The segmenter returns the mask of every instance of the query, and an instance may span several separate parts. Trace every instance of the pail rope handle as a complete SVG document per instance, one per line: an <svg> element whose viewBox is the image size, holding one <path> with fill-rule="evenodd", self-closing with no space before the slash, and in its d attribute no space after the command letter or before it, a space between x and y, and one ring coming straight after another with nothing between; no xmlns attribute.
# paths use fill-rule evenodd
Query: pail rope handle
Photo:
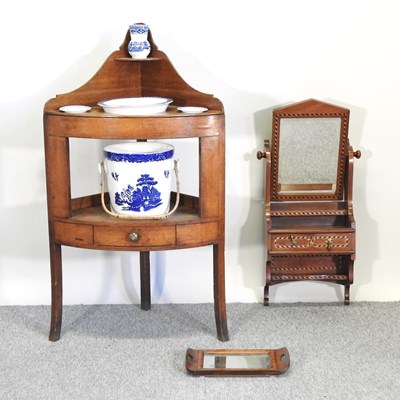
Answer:
<svg viewBox="0 0 400 400"><path fill-rule="evenodd" d="M124 219L129 219L133 220L142 219L163 219L167 218L174 213L177 209L179 205L180 197L180 192L179 169L179 160L174 160L174 169L176 180L176 199L174 207L168 212L160 215L150 216L139 216L114 213L108 209L105 203L105 193L104 189L105 183L105 175L104 162L99 163L101 179L100 181L101 193L101 204L104 211L109 215L117 218Z"/></svg>

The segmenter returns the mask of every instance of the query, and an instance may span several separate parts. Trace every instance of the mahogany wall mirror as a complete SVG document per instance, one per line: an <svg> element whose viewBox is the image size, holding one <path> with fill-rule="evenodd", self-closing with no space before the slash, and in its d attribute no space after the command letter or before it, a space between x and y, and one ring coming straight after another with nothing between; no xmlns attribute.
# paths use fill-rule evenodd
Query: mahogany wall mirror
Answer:
<svg viewBox="0 0 400 400"><path fill-rule="evenodd" d="M200 350L188 349L186 353L186 368L190 374L208 376L261 376L278 375L283 373L289 368L290 360L288 350L285 348L271 350L267 349L253 350L226 350L222 349L212 350Z"/></svg>
<svg viewBox="0 0 400 400"><path fill-rule="evenodd" d="M272 156L272 200L291 200L313 198L317 195L325 199L340 199L342 192L344 167L345 163L349 112L345 109L335 107L331 109L326 103L316 102L308 99L306 108L304 102L298 103L292 107L279 108L274 110L273 117Z"/></svg>

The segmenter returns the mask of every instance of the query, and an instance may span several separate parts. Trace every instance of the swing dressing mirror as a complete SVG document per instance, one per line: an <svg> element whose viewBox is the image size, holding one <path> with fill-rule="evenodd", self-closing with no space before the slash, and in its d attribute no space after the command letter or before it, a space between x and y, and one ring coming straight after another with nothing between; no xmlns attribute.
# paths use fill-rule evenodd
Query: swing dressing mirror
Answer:
<svg viewBox="0 0 400 400"><path fill-rule="evenodd" d="M269 287L276 284L297 281L322 281L344 285L344 304L350 304L350 286L353 282L353 267L355 256L356 225L353 210L353 159L361 156L360 151L353 152L348 140L349 110L341 107L312 99L273 110L272 145L266 139L264 152L258 151L257 159L266 158L265 191L265 208L266 282L264 290L264 305L269 305Z"/></svg>

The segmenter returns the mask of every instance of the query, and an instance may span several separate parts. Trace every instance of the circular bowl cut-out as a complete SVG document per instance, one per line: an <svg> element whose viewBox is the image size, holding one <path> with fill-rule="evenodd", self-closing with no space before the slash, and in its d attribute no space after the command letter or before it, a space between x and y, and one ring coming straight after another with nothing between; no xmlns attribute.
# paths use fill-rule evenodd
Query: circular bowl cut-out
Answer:
<svg viewBox="0 0 400 400"><path fill-rule="evenodd" d="M173 100L169 98L155 97L131 97L127 98L122 98L106 100L98 102L98 105L103 108L104 111L111 114L128 116L147 115L155 114L165 112L168 106Z"/></svg>
<svg viewBox="0 0 400 400"><path fill-rule="evenodd" d="M59 108L59 110L68 113L84 113L92 109L90 108L92 107L81 105L66 105L68 106L63 106Z"/></svg>
<svg viewBox="0 0 400 400"><path fill-rule="evenodd" d="M189 106L187 107L178 107L177 109L182 112L187 113L195 113L193 114L201 113L209 110L205 107L199 107Z"/></svg>

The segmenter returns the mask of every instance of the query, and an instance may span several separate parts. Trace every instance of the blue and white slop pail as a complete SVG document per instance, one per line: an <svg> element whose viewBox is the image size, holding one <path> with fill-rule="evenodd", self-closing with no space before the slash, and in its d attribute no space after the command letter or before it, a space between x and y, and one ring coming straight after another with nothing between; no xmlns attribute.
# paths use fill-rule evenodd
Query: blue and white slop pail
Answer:
<svg viewBox="0 0 400 400"><path fill-rule="evenodd" d="M173 170L173 161L174 149L172 145L160 142L125 142L104 147L104 167L110 199L111 210L117 214L144 217L150 217L162 215L168 213L170 204L171 189Z"/></svg>

